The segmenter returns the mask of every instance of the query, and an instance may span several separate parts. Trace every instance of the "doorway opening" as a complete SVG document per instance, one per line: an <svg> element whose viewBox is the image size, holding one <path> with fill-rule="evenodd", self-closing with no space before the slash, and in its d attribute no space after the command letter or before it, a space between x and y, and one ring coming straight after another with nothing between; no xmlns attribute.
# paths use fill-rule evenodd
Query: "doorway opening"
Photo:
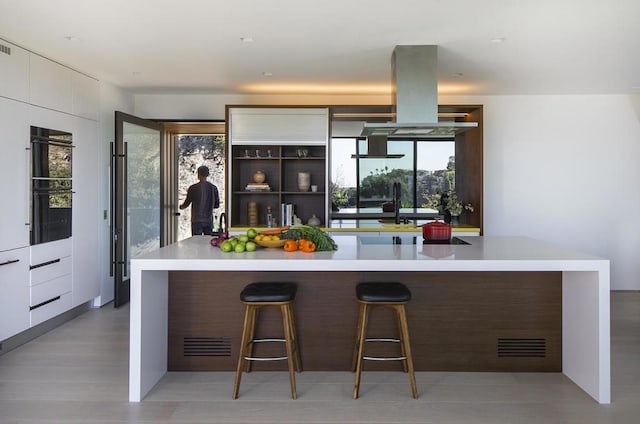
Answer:
<svg viewBox="0 0 640 424"><path fill-rule="evenodd" d="M187 135L177 133L176 138L178 166L178 198L180 203L184 201L189 186L197 182L197 168L203 165L208 167L210 171L209 181L218 188L220 199L220 208L214 211L214 229L218 224L218 218L225 209L225 138L224 134ZM181 211L178 219L177 234L177 242L191 236L191 207Z"/></svg>

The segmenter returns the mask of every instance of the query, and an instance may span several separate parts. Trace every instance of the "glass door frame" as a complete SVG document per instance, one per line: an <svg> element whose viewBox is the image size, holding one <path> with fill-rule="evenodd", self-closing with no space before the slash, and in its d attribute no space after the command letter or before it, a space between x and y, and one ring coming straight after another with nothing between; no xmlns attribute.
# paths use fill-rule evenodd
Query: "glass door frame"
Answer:
<svg viewBox="0 0 640 424"><path fill-rule="evenodd" d="M158 182L160 186L160 218L161 228L165 228L166 217L163 208L165 192L165 184L164 167L166 152L164 146L163 125L159 123L141 118L118 111L115 111L115 141L112 145L111 152L112 162L111 221L111 248L110 252L111 274L114 278L114 307L118 308L128 303L130 295L130 281L128 277L128 252L129 248L128 244L127 211L127 144L124 139L124 124L127 123L159 131L160 135L159 145L160 155L160 173ZM160 234L160 246L164 245L166 241L161 229Z"/></svg>

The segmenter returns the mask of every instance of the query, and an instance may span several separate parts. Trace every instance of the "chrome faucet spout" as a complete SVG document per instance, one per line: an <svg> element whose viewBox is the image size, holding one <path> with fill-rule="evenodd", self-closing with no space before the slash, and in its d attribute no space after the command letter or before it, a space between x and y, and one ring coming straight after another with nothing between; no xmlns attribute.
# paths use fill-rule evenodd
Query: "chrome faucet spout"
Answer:
<svg viewBox="0 0 640 424"><path fill-rule="evenodd" d="M394 184L393 182L393 198L395 217L395 222L396 224L400 224L400 208L401 190L401 186L399 182L395 182Z"/></svg>

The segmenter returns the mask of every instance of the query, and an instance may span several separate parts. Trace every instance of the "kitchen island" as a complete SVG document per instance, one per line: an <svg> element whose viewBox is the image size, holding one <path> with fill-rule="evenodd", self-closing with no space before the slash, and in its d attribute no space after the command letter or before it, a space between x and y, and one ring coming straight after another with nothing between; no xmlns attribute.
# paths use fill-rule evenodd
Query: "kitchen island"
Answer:
<svg viewBox="0 0 640 424"><path fill-rule="evenodd" d="M609 261L527 238L515 237L462 237L466 245L423 245L421 240L415 244L367 243L357 236L334 236L340 248L334 252L284 252L279 249L265 249L239 254L223 253L209 245L209 236L197 236L131 260L130 393L130 401L141 401L168 370L190 369L171 359L172 335L189 326L189 333L207 326L237 330L241 328L242 308L237 295L247 281L282 279L298 282L301 286L296 302L304 369L347 369L357 311L352 290L357 281L398 280L409 284L414 296L408 308L410 329L417 370L552 371L562 372L600 403L610 403ZM223 335L214 341L223 348L216 354L231 362L235 360L234 336ZM533 354L517 350L509 355L513 341L534 344ZM485 352L487 346L474 339L476 334L496 341L497 351ZM208 322L190 320L204 309L213 311ZM319 334L322 329L309 324L315 322L335 331ZM470 309L475 309L480 320L468 315ZM317 351L324 346L330 346L321 357ZM471 334L468 340L458 340L464 334ZM483 322L482 331L473 328ZM439 343L427 342L435 336Z"/></svg>

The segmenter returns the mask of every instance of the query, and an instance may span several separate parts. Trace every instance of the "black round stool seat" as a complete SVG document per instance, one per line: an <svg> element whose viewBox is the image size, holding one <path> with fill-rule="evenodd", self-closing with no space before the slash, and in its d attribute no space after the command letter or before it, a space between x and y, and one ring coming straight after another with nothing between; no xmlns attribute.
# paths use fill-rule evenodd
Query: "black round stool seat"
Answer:
<svg viewBox="0 0 640 424"><path fill-rule="evenodd" d="M249 284L241 291L240 296L241 301L246 302L286 302L294 300L298 286L294 283L278 282L267 282L265 283L253 283Z"/></svg>
<svg viewBox="0 0 640 424"><path fill-rule="evenodd" d="M356 286L356 295L358 300L366 302L397 303L410 301L411 297L411 292L404 284L395 282L381 282L377 283L361 283Z"/></svg>

